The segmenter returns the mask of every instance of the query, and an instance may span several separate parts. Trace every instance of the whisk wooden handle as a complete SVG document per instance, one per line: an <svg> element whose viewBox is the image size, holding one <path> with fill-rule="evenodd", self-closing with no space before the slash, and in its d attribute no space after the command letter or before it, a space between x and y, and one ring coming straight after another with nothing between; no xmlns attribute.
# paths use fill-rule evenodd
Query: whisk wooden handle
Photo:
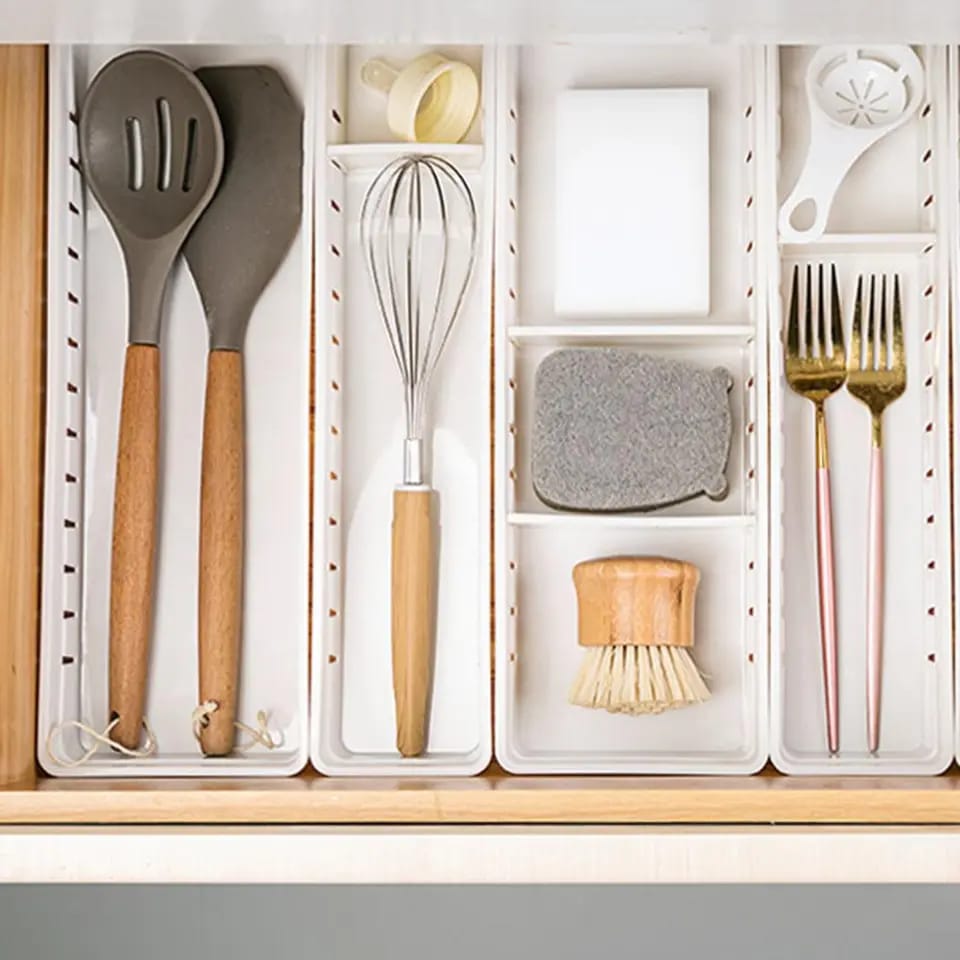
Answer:
<svg viewBox="0 0 960 960"><path fill-rule="evenodd" d="M432 517L433 491L429 489L397 489L394 493L392 539L392 656L398 751L405 757L419 756L423 751L426 737L426 717L432 667L434 612L436 590Z"/></svg>

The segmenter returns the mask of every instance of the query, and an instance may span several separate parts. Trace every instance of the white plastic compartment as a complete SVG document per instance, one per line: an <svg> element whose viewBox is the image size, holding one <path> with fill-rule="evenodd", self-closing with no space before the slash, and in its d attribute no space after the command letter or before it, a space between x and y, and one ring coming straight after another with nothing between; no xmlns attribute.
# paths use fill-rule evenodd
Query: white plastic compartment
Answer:
<svg viewBox="0 0 960 960"><path fill-rule="evenodd" d="M114 476L122 371L127 325L125 276L118 246L100 209L83 188L77 161L76 105L97 68L122 50L116 47L52 47L50 59L49 203L46 462L38 758L45 771L56 776L278 776L296 774L307 761L308 669L309 467L308 448L311 240L314 56L307 47L189 47L168 50L190 66L227 63L267 63L278 68L304 106L304 223L285 260L255 308L246 339L246 507L244 621L238 719L254 724L257 710L269 713L269 729L283 741L274 751L260 746L222 758L203 758L192 733L191 715L198 698L196 621L199 483L207 330L199 297L183 263L178 263L168 285L162 329L161 473L153 630L146 715L157 739L158 751L147 759L127 759L103 747L84 765L69 769L52 760L45 743L56 724L77 720L103 730L107 714L109 582ZM77 758L87 744L86 735L69 726L56 746L62 756Z"/></svg>
<svg viewBox="0 0 960 960"><path fill-rule="evenodd" d="M947 48L947 87L949 108L947 122L947 148L945 161L947 181L955 185L960 194L960 47L951 46ZM957 365L960 360L960 270L960 204L950 225L948 269L950 278L951 343L952 351L952 381L955 386L957 379ZM956 468L960 451L960 433L956 426L960 421L960 393L954 385L951 399L952 471L952 490L954 510L953 523L953 599L954 637L956 633L956 599L960 594L960 564L955 557L960 531L955 511L960 498L960 472ZM960 661L954 648L955 681L954 685L955 759L960 760Z"/></svg>
<svg viewBox="0 0 960 960"><path fill-rule="evenodd" d="M427 47L328 47L318 78L324 122L317 157L317 178L315 506L311 761L323 773L342 775L471 775L483 770L491 756L490 683L490 366L493 181L493 49L439 47L440 53L469 62L481 75L482 109L465 143L454 145L403 144L387 139L384 98L360 85L360 65L374 54L402 65ZM378 170L393 157L412 151L440 153L461 167L475 195L482 235L472 288L433 378L428 402L430 482L438 494L440 525L434 671L425 754L403 760L396 749L390 642L390 538L393 490L402 475L403 406L400 380L371 287L359 241L359 211L365 191Z"/></svg>
<svg viewBox="0 0 960 960"><path fill-rule="evenodd" d="M686 48L574 44L503 50L498 58L495 421L496 756L505 769L517 773L753 773L767 759L767 401L764 249L757 231L759 200L755 178L762 144L763 51L734 46ZM587 323L553 316L554 102L561 90L582 87L650 87L708 87L710 96L711 312L706 318L597 317ZM728 470L730 496L718 504L702 498L646 514L598 515L557 512L537 501L530 482L529 449L534 375L538 362L554 348L613 345L729 368L733 376L734 432ZM707 675L713 697L708 703L654 717L615 716L568 705L567 696L583 652L578 645L572 566L582 559L625 553L667 555L696 562L702 574L697 603L694 657Z"/></svg>
<svg viewBox="0 0 960 960"><path fill-rule="evenodd" d="M912 120L877 143L852 169L838 192L825 235L819 242L782 247L782 270L771 269L772 462L780 468L773 485L772 574L772 758L780 770L795 774L936 774L948 767L953 754L950 425L948 252L956 203L956 187L948 189L956 144L947 140L948 112L957 110L948 97L945 47L922 49L927 85L925 102ZM817 604L813 406L785 384L779 332L783 328L793 265L835 262L840 279L845 339L848 343L857 276L862 272L900 272L907 371L907 393L888 408L884 418L886 509L885 631L880 750L874 757L866 749L866 512L871 423L865 406L843 390L827 401L838 613L840 754L832 758L827 753ZM807 108L802 82L812 48L769 49L769 124L782 126L778 183L775 157L770 156L769 182L781 202L790 190L806 149Z"/></svg>

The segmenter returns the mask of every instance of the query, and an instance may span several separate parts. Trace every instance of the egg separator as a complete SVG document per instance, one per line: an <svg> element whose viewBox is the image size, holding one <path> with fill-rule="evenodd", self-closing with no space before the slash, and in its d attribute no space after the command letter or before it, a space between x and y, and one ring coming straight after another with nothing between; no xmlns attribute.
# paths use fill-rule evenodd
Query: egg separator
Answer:
<svg viewBox="0 0 960 960"><path fill-rule="evenodd" d="M844 177L858 158L874 143L906 122L916 111L923 95L924 83L923 67L916 53L907 45L882 45L874 47L828 46L819 49L808 66L805 83L810 113L810 139L805 165L792 191L779 210L779 229L783 241L799 243L814 241L823 234L834 196ZM796 227L792 220L801 205L813 205L813 222L806 228Z"/></svg>
<svg viewBox="0 0 960 960"><path fill-rule="evenodd" d="M469 64L449 59L440 54L430 52L417 57L399 70L377 57L367 61L361 66L361 80L365 86L378 91L387 98L387 121L391 131L399 139L412 142L458 143L466 136L477 112L480 96L479 80Z"/></svg>

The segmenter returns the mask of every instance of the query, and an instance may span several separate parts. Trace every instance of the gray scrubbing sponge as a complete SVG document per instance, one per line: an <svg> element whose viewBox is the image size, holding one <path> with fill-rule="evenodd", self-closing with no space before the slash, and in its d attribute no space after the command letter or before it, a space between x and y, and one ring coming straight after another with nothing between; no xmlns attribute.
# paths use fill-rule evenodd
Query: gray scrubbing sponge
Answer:
<svg viewBox="0 0 960 960"><path fill-rule="evenodd" d="M537 369L532 447L532 475L535 492L545 504L560 509L604 512L649 510L704 494L714 499L724 499L728 490L725 470L730 448L732 423L729 398L733 378L725 368L706 369L684 362L646 355L622 348L559 349L546 357Z"/></svg>

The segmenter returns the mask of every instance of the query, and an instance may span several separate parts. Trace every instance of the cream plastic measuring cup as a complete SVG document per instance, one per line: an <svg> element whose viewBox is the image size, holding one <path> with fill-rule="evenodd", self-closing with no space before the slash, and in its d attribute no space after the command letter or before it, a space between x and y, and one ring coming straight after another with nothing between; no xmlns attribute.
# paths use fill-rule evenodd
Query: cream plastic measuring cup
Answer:
<svg viewBox="0 0 960 960"><path fill-rule="evenodd" d="M480 93L478 79L473 69L463 62L451 60L437 53L426 53L416 58L399 70L378 58L369 60L361 67L361 80L366 86L379 91L387 97L387 123L394 135L404 141L458 143L466 136L478 109Z"/></svg>

